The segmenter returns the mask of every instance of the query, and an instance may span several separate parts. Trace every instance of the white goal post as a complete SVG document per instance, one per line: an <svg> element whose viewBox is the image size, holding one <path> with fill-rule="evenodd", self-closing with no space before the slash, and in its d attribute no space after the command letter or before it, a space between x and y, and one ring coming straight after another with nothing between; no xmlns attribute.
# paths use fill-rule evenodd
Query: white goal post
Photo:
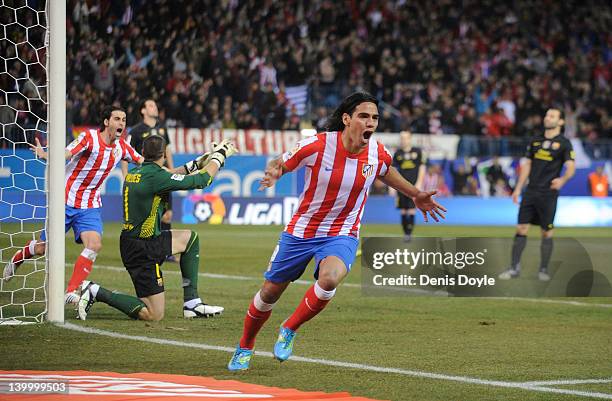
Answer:
<svg viewBox="0 0 612 401"><path fill-rule="evenodd" d="M65 120L66 110L66 1L57 1L47 0L49 44L48 49L48 123L49 152L48 169L48 193L47 234L48 239L47 256L48 292L47 296L48 308L48 314L47 319L52 322L64 323L65 238L64 234L65 218L65 193L64 189L66 126Z"/></svg>

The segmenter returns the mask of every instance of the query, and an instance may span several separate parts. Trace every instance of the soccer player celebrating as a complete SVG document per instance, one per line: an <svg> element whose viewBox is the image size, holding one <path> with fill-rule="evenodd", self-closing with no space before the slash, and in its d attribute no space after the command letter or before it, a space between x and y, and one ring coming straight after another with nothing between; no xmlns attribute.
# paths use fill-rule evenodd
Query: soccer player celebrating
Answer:
<svg viewBox="0 0 612 401"><path fill-rule="evenodd" d="M422 183L425 172L426 158L421 149L417 147L412 147L411 140L412 134L408 129L400 133L401 148L396 151L393 157L393 166L397 168L402 177L419 189L422 188ZM415 222L416 208L414 202L411 197L407 196L400 192L397 192L397 208L400 209L401 219L401 223L403 230L406 243L411 240Z"/></svg>
<svg viewBox="0 0 612 401"><path fill-rule="evenodd" d="M87 281L83 281L78 308L79 319L85 320L94 302L99 301L114 307L134 319L158 321L164 317L165 301L163 275L160 267L169 255L181 254L180 267L183 280L184 300L183 314L185 318L200 317L208 317L222 313L224 308L203 303L197 291L199 263L199 239L196 231L175 229L164 231L160 229L161 216L163 212L162 196L171 191L203 188L209 185L217 172L224 164L226 157L233 155L236 151L232 143L226 140L214 146L209 156L204 155L182 167L182 173L200 172L190 175L174 174L163 168L166 155L166 142L161 136L148 136L143 142L144 164L131 170L126 177L123 189L124 221L120 241L120 251L122 260L131 277L138 298L108 290L95 283Z"/></svg>
<svg viewBox="0 0 612 401"><path fill-rule="evenodd" d="M514 203L518 203L518 199L528 177L529 182L520 204L517 228L512 247L510 268L499 275L500 279L506 280L519 277L521 268L520 259L526 244L530 224L540 225L542 235L540 251L541 259L538 277L541 281L550 281L548 266L553 251L553 224L559 191L563 186L575 173L574 153L570 141L562 135L561 131L564 124L563 114L560 109L552 108L546 111L544 119L544 135L534 138L528 146L526 154L527 160L523 163L518 181L512 196ZM562 177L560 174L564 165L566 169Z"/></svg>
<svg viewBox="0 0 612 401"><path fill-rule="evenodd" d="M103 111L100 129L86 131L65 148L65 157L68 162L65 172L65 189L66 211L65 231L73 229L76 242L82 244L84 248L74 264L73 272L68 284L65 295L65 303L76 303L79 298L78 287L89 274L102 247L102 226L100 188L113 168L122 160L140 164L144 160L121 136L126 126L126 113L118 107L106 107ZM6 281L10 280L19 266L26 260L36 255L44 255L46 247L46 235L44 231L39 241L33 240L15 254L4 269L3 276ZM47 155L36 138L36 146L30 146L39 158L46 159Z"/></svg>
<svg viewBox="0 0 612 401"><path fill-rule="evenodd" d="M338 286L350 270L358 244L360 222L369 188L376 178L413 199L427 222L428 214L436 221L445 209L432 199L435 192L421 192L402 177L392 165L392 158L384 146L372 138L378 124L379 116L376 98L366 93L353 93L342 101L329 119L326 131L298 142L297 148L268 163L261 187L271 187L283 174L302 167L306 167L305 184L298 208L283 232L273 253L260 291L256 293L245 317L242 338L227 368L232 371L248 369L257 334L270 315L273 307L289 284L300 277L311 259L315 258L315 284L309 288L295 312L281 325L278 339L274 347L274 356L282 362L291 356L296 332L301 325L322 311L334 295Z"/></svg>

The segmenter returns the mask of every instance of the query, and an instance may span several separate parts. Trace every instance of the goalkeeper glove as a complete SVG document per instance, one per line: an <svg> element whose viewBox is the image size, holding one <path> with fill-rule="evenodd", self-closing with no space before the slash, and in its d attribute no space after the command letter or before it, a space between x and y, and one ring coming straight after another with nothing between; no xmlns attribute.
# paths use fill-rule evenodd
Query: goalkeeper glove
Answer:
<svg viewBox="0 0 612 401"><path fill-rule="evenodd" d="M186 170L186 174L189 174L201 169L205 167L210 161L211 156L211 152L206 152L197 158L188 162L183 166Z"/></svg>
<svg viewBox="0 0 612 401"><path fill-rule="evenodd" d="M210 157L210 161L216 162L220 168L224 166L225 160L226 158L231 156L238 152L234 145L230 140L226 139L221 142L222 143L217 144L213 143L212 155Z"/></svg>

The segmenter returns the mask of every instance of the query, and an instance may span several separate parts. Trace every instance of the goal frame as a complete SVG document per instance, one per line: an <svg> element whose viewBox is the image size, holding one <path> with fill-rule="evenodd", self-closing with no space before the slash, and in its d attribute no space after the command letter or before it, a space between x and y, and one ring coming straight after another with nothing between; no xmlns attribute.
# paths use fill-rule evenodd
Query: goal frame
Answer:
<svg viewBox="0 0 612 401"><path fill-rule="evenodd" d="M47 198L48 202L47 215L47 248L46 268L48 280L47 305L47 320L54 323L64 323L64 292L65 270L65 208L64 191L66 128L66 2L47 0L46 6L47 12L47 31L48 39L47 62L48 106L47 108L48 128Z"/></svg>

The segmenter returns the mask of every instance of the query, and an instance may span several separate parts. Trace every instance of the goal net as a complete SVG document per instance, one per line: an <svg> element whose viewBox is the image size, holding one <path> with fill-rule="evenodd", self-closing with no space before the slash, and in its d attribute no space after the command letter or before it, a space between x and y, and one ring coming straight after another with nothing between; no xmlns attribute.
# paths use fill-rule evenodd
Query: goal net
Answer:
<svg viewBox="0 0 612 401"><path fill-rule="evenodd" d="M37 139L46 147L48 130L47 107L47 55L48 45L46 1L0 0L0 21L2 28L0 32L0 324L16 324L42 321L47 311L47 277L45 256L35 257L22 263L10 281L2 280L2 272L14 255L32 240L39 239L45 225L48 186L45 179L46 162L36 158L29 146Z"/></svg>

